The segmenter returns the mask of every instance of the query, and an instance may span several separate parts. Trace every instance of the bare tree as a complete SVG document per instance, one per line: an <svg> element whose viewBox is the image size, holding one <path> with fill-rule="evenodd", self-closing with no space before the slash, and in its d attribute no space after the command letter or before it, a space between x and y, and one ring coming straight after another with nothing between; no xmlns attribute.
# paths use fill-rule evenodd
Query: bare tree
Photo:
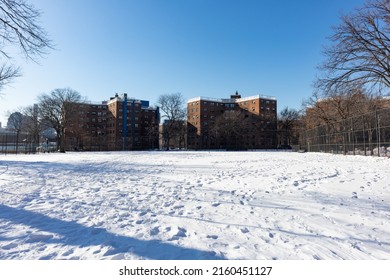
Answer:
<svg viewBox="0 0 390 280"><path fill-rule="evenodd" d="M7 125L8 129L15 131L16 135L16 154L18 154L19 146L19 137L24 125L24 117L22 113L18 112L13 112L15 113L10 114Z"/></svg>
<svg viewBox="0 0 390 280"><path fill-rule="evenodd" d="M26 107L23 109L23 113L25 121L24 126L25 131L30 135L32 144L36 148L39 144L39 140L40 134L42 130L42 125L39 121L38 116L38 106L36 103L35 105Z"/></svg>
<svg viewBox="0 0 390 280"><path fill-rule="evenodd" d="M166 145L167 151L170 147L170 141L173 136L180 131L185 131L184 129L180 129L180 123L184 125L184 121L186 114L186 110L184 107L185 102L183 97L181 93L173 93L169 94L165 94L161 95L158 99L157 105L162 112L161 118L165 120L164 125L164 138Z"/></svg>
<svg viewBox="0 0 390 280"><path fill-rule="evenodd" d="M25 58L35 61L35 59L47 53L48 49L52 49L52 44L45 31L38 23L41 14L33 5L29 4L24 0L0 0L0 56L2 60L0 67L0 89L14 78L20 76L20 69L12 65L10 52L8 49L9 47L18 46Z"/></svg>
<svg viewBox="0 0 390 280"><path fill-rule="evenodd" d="M320 88L326 91L336 88L343 84L357 83L367 88L381 90L390 87L390 1L386 0L368 0L363 8L357 9L351 15L343 15L341 24L334 28L334 34L330 38L333 44L330 47L326 48L324 53L326 58L324 62L320 67L324 74L315 82L316 87Z"/></svg>
<svg viewBox="0 0 390 280"><path fill-rule="evenodd" d="M55 130L57 134L57 145L60 151L63 152L65 151L65 131L67 127L69 127L71 121L74 117L77 112L79 107L78 103L80 103L83 101L81 95L76 91L72 89L68 88L54 89L50 94L42 94L39 98L39 114L41 119L48 121Z"/></svg>
<svg viewBox="0 0 390 280"><path fill-rule="evenodd" d="M284 109L280 111L278 119L278 130L280 139L280 143L281 147L285 147L293 145L294 143L298 141L299 135L297 135L298 127L299 126L300 114L297 110L293 109L288 109L290 108L286 107ZM295 136L294 134L295 131Z"/></svg>

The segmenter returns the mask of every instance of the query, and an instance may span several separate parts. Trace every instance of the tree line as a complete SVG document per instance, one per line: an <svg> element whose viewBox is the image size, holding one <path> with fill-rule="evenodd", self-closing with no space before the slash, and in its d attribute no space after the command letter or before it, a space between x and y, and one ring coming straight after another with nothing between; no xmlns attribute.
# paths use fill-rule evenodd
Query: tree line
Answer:
<svg viewBox="0 0 390 280"><path fill-rule="evenodd" d="M299 114L293 114L295 126L289 126L290 120L285 116L290 115L287 111L281 111L279 118L279 124L283 129L284 139L291 139L289 135L294 135L295 144L306 144L296 139L303 139L302 134L307 130L320 126L326 126L329 131L343 130L341 123L354 117L371 113L384 108L390 108L389 90L390 84L390 0L367 0L362 7L357 7L349 14L342 15L340 24L333 27L333 33L329 38L329 45L323 49L324 60L318 65L318 74L313 83L313 94L303 102L303 107ZM368 123L367 128L372 124Z"/></svg>

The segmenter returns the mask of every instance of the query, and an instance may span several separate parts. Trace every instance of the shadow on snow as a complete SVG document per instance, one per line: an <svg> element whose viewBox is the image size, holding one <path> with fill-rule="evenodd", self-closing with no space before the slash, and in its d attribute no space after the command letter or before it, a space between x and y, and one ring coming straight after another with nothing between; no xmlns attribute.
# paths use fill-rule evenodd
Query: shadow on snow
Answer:
<svg viewBox="0 0 390 280"><path fill-rule="evenodd" d="M45 239L33 238L25 242L40 242L70 245L82 247L93 246L97 245L106 246L109 248L103 256L109 256L128 252L136 255L144 259L170 260L174 259L189 260L220 260L224 257L217 256L215 252L208 252L195 249L185 248L155 240L141 240L108 232L106 229L94 227L88 227L72 221L65 221L27 210L14 208L0 204L0 219L4 219L18 224L22 224L44 231L60 235L60 239L51 237Z"/></svg>

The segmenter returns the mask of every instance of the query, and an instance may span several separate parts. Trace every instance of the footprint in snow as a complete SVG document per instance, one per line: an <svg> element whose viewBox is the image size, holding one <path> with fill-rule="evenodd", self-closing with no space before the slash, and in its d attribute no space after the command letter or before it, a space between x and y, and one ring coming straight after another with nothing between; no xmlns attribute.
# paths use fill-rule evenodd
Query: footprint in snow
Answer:
<svg viewBox="0 0 390 280"><path fill-rule="evenodd" d="M160 230L159 231L159 227L155 227L150 230L150 235L153 236L159 234Z"/></svg>
<svg viewBox="0 0 390 280"><path fill-rule="evenodd" d="M218 239L218 236L216 235L207 235L207 238L211 239L215 239L213 240Z"/></svg>
<svg viewBox="0 0 390 280"><path fill-rule="evenodd" d="M143 211L139 213L140 218L141 216L145 216L148 212L147 211Z"/></svg>
<svg viewBox="0 0 390 280"><path fill-rule="evenodd" d="M14 248L18 246L18 244L13 242L10 243L6 245L1 247L1 248L5 250L9 250Z"/></svg>
<svg viewBox="0 0 390 280"><path fill-rule="evenodd" d="M179 227L178 229L178 233L176 235L181 237L185 237L187 236L186 234L187 230L184 228Z"/></svg>
<svg viewBox="0 0 390 280"><path fill-rule="evenodd" d="M184 228L179 227L178 230L178 232L173 236L169 239L167 240L172 241L177 240L181 238L187 237L187 230Z"/></svg>
<svg viewBox="0 0 390 280"><path fill-rule="evenodd" d="M67 251L62 254L62 256L66 256L65 257L70 255L74 253L74 251L75 250L71 249Z"/></svg>
<svg viewBox="0 0 390 280"><path fill-rule="evenodd" d="M240 203L242 205L247 205L248 203L248 201L244 200L240 200L239 204Z"/></svg>

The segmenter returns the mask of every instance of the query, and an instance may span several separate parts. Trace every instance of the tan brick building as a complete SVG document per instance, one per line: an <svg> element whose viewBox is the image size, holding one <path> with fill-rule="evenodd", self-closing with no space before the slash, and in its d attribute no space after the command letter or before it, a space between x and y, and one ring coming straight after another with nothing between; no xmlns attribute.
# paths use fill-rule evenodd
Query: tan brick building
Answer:
<svg viewBox="0 0 390 280"><path fill-rule="evenodd" d="M219 99L203 97L193 98L187 102L187 137L188 148L193 149L253 149L276 148L277 102L276 98L258 95L243 98L237 93L226 99Z"/></svg>

